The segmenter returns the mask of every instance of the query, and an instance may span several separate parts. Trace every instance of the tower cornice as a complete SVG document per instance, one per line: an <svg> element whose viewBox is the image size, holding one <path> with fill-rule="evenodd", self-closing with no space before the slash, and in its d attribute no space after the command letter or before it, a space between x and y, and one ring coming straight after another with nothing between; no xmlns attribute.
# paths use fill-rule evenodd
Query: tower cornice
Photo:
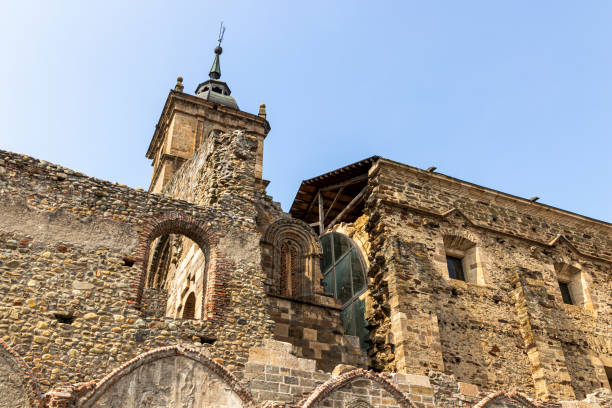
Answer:
<svg viewBox="0 0 612 408"><path fill-rule="evenodd" d="M260 116L211 102L195 96L174 90L170 90L163 109L155 127L155 131L145 156L150 159L153 159L156 148L161 142L166 129L174 112L187 112L181 109L180 103L191 104L206 109L214 110L222 114L232 116L240 121L253 123L253 129L248 130L261 129L264 131L260 132L264 138L271 129L268 121L264 118Z"/></svg>

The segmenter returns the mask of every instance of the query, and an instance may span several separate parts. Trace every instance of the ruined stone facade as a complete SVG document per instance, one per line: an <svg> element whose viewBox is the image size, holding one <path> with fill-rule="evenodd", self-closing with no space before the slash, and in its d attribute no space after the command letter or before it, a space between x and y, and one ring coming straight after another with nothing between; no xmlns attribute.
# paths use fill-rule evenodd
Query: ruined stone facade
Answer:
<svg viewBox="0 0 612 408"><path fill-rule="evenodd" d="M95 179L60 166L0 150L0 407L240 407L284 405L299 407L592 407L611 406L612 346L612 225L375 156L303 182L289 214L268 196L262 174L264 140L270 130L263 104L257 116L237 109L219 77L200 85L200 97L184 93L181 79L169 94L146 156L153 160L153 175L149 192ZM215 96L215 86L222 86L222 94Z"/></svg>

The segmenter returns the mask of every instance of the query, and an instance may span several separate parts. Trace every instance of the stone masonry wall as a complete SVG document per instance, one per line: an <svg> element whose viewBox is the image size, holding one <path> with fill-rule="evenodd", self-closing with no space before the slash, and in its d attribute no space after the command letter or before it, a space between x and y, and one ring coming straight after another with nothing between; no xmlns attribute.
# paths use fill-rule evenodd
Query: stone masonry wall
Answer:
<svg viewBox="0 0 612 408"><path fill-rule="evenodd" d="M274 340L291 343L295 354L300 357L316 360L317 369L329 372L338 364L347 364L358 367L366 367L366 354L361 351L358 338L344 335L344 331L340 317L340 310L337 306L312 303L284 297L269 295L267 303L270 318L275 321L274 332Z"/></svg>
<svg viewBox="0 0 612 408"><path fill-rule="evenodd" d="M366 212L370 218L366 227L372 247L369 257L371 286L367 314L373 329L373 365L381 369L422 374L438 370L454 375L457 379L491 389L510 387L540 398L579 399L601 387L608 387L601 361L612 357L612 283L610 263L612 248L610 225L515 199L440 175L432 174L382 159L370 172L370 184ZM481 276L481 282L466 282L449 278L446 263L447 246L458 242L472 243L477 249L476 263L468 265L469 272ZM582 305L567 305L562 302L558 281L558 265L572 265L580 271L588 302Z"/></svg>
<svg viewBox="0 0 612 408"><path fill-rule="evenodd" d="M505 389L498 391L491 391L469 383L458 381L454 376L432 371L428 376L396 373L377 373L345 365L338 365L331 373L316 370L314 360L299 358L290 344L266 339L261 346L252 348L245 369L244 382L256 403L261 406L278 406L308 408L317 407L344 408L356 407L365 408L385 408L390 407L417 408L466 408L470 407L481 408L486 406L493 408L583 408L608 407L612 402L612 395L609 390L600 390L581 401L546 402L532 400L519 393Z"/></svg>
<svg viewBox="0 0 612 408"><path fill-rule="evenodd" d="M224 362L230 370L238 370L246 361L247 350L271 335L271 321L266 317L259 261L246 254L259 243L233 239L255 229L255 220L239 215L199 206L88 177L74 171L21 155L0 151L0 298L0 336L16 350L32 368L44 388L97 378L118 364L152 348L181 342L209 350L212 357ZM217 277L210 285L212 301L207 319L189 321L142 315L138 302L147 243L154 238L150 234L182 230L207 238L214 258Z"/></svg>
<svg viewBox="0 0 612 408"><path fill-rule="evenodd" d="M147 154L148 158L153 159L153 173L150 191L155 192L160 192L167 182L171 180L176 172L186 160L189 160L213 130L222 133L230 133L235 130L242 130L256 138L256 162L253 167L253 171L256 177L261 178L262 169L263 141L270 128L265 118L230 108L207 101L195 96L171 90L166 101L158 122Z"/></svg>

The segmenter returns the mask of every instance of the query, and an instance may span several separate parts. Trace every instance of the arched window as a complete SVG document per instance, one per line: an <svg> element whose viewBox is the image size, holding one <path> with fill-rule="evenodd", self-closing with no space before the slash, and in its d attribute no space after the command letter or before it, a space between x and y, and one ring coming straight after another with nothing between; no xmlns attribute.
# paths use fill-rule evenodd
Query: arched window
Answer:
<svg viewBox="0 0 612 408"><path fill-rule="evenodd" d="M193 292L191 292L185 301L182 314L182 318L185 319L194 319L195 313L195 306L196 300L195 296Z"/></svg>
<svg viewBox="0 0 612 408"><path fill-rule="evenodd" d="M147 272L145 276L143 292L143 309L146 315L179 318L183 317L185 313L185 297L187 292L192 292L194 299L194 313L190 319L201 318L206 296L208 262L209 254L208 248L200 245L186 236L181 234L170 233L159 236L152 243L150 247Z"/></svg>
<svg viewBox="0 0 612 408"><path fill-rule="evenodd" d="M345 333L359 337L362 348L366 349L366 342L369 338L369 333L366 327L367 322L364 317L365 303L360 297L367 289L365 267L360 250L355 245L350 238L340 233L332 232L322 236L321 241L323 252L323 256L321 260L321 270L323 274L323 284L326 292L332 294L342 305L343 310L341 316Z"/></svg>
<svg viewBox="0 0 612 408"><path fill-rule="evenodd" d="M296 245L288 241L281 245L281 294L285 296L296 296L298 289L298 270L299 264L298 255L299 251Z"/></svg>
<svg viewBox="0 0 612 408"><path fill-rule="evenodd" d="M310 227L302 221L290 218L281 218L268 225L262 238L262 268L266 275L266 293L273 295L278 295L305 299L316 294L322 294L320 267L321 248L319 240Z"/></svg>

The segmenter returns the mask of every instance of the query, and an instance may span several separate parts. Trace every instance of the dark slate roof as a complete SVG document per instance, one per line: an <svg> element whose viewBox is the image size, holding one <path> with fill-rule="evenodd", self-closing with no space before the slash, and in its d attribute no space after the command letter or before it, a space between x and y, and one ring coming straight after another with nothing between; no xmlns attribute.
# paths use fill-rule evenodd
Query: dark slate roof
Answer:
<svg viewBox="0 0 612 408"><path fill-rule="evenodd" d="M235 109L239 109L239 108L235 100L232 96L220 94L220 93L212 91L207 91L197 94L197 96L205 100L222 105L230 107Z"/></svg>

